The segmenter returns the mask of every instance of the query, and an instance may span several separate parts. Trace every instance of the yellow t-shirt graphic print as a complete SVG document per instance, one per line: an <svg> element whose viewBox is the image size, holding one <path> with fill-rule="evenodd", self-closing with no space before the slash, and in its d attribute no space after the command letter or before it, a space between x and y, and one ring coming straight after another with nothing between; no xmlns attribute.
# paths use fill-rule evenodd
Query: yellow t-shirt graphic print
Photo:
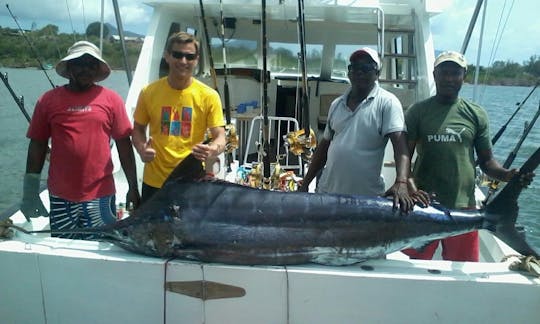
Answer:
<svg viewBox="0 0 540 324"><path fill-rule="evenodd" d="M165 136L181 136L188 139L191 135L191 129L193 110L191 107L184 107L180 109L173 108L170 106L164 106L161 110L161 134Z"/></svg>

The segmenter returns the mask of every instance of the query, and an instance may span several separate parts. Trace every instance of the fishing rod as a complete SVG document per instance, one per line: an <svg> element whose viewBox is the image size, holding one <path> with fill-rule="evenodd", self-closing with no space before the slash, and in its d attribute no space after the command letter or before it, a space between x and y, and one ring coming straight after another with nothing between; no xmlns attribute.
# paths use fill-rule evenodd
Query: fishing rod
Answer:
<svg viewBox="0 0 540 324"><path fill-rule="evenodd" d="M31 118L25 107L24 102L24 97L22 96L16 96L15 92L9 83L8 77L7 73L0 73L0 77L4 83L6 87L22 113L26 119L29 123L31 122ZM47 153L50 153L51 148L49 143Z"/></svg>
<svg viewBox="0 0 540 324"><path fill-rule="evenodd" d="M204 9L203 0L199 0L200 6L201 16L206 43L210 67L210 72L213 82L214 90L218 91L219 92L218 88L216 71L215 70L209 35L205 15Z"/></svg>
<svg viewBox="0 0 540 324"><path fill-rule="evenodd" d="M269 146L270 148L269 139L269 128L268 109L267 94L268 90L267 69L267 42L266 9L266 0L262 0L262 12L261 16L262 30L262 43L263 69L263 91L262 102L263 124L263 185L269 186L270 178L270 161Z"/></svg>
<svg viewBox="0 0 540 324"><path fill-rule="evenodd" d="M113 0L113 5L117 27L120 39L120 42L122 49L124 65L126 71L126 75L128 80L128 84L131 85L132 81L132 77L131 68L128 60L124 34L123 27L118 5L117 0Z"/></svg>
<svg viewBox="0 0 540 324"><path fill-rule="evenodd" d="M20 226L9 223L0 223L0 229L1 229L0 233L4 233L9 234L4 229L14 229L28 235L37 234L49 234L53 235L68 234L79 234L94 235L98 235L102 236L104 240L108 239L112 239L113 241L117 241L117 237L112 234L105 231L101 228L95 228L87 227L89 228L67 229L58 229L36 230L28 230ZM5 236L0 236L0 238L9 236L3 235Z"/></svg>
<svg viewBox="0 0 540 324"><path fill-rule="evenodd" d="M302 121L302 126L306 137L310 136L309 104L308 95L307 72L306 54L305 31L304 0L298 0L298 25L299 31L300 53L300 59L302 79L302 92L300 104L300 110L302 113L303 120Z"/></svg>
<svg viewBox="0 0 540 324"><path fill-rule="evenodd" d="M302 80L301 89L301 94L296 97L301 99L298 102L298 113L301 117L301 128L295 132L290 132L284 136L285 141L285 145L289 151L298 156L301 156L302 160L309 164L311 161L313 149L316 147L316 142L315 135L310 126L310 119L309 94L307 71L306 44L305 37L305 25L304 4L304 0L298 0L298 15L297 19L298 31L298 38L300 47L300 51L298 59L300 63L301 76Z"/></svg>
<svg viewBox="0 0 540 324"><path fill-rule="evenodd" d="M227 75L228 77L227 60L226 56L225 35L225 31L223 9L223 0L220 0L220 19L221 23L220 28L222 47L223 62L224 94L225 112L226 124L230 126L231 122L230 95L228 81ZM227 172L231 172L232 152L226 152L225 157L227 169ZM201 3L202 6L202 0ZM217 88L217 82L216 85Z"/></svg>
<svg viewBox="0 0 540 324"><path fill-rule="evenodd" d="M15 93L9 82L7 73L0 73L0 77L16 103L28 122L30 122L31 118L24 106L24 97L22 96L18 97Z"/></svg>
<svg viewBox="0 0 540 324"><path fill-rule="evenodd" d="M15 17L10 9L8 4L6 4L6 7L10 14L10 15L13 19L18 27L19 30L21 34L28 44L30 48L42 71L43 71L51 85L53 89L54 88L56 87L52 81L38 56L36 51L34 47L27 36L25 32L21 27L16 17Z"/></svg>
<svg viewBox="0 0 540 324"><path fill-rule="evenodd" d="M518 107L517 108L508 120L499 130L495 135L492 140L492 145L496 145L495 144L506 129L506 128L511 121L526 102L528 99L533 93L538 86L540 82L537 81L536 85L534 87L529 93L524 100L520 103L518 103Z"/></svg>
<svg viewBox="0 0 540 324"><path fill-rule="evenodd" d="M477 1L473 15L469 23L468 29L464 38L464 40L461 48L461 52L464 56L465 55L470 39L476 23L479 12L482 6L483 0L477 0Z"/></svg>
<svg viewBox="0 0 540 324"><path fill-rule="evenodd" d="M502 166L503 168L508 169L514 161L521 146L524 141L529 134L537 120L540 115L540 101L539 104L538 109L530 123L526 126L524 131L522 135L516 144L514 148L509 154ZM485 201L486 203L488 200L497 189L500 181L492 180L489 186L489 191Z"/></svg>

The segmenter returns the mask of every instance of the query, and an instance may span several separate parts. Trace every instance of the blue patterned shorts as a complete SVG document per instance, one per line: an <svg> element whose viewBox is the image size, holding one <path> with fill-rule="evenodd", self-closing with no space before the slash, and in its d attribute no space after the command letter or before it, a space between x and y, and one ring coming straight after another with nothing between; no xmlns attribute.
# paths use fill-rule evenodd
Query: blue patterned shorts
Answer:
<svg viewBox="0 0 540 324"><path fill-rule="evenodd" d="M81 228L96 227L117 222L116 214L115 195L106 196L89 201L81 202L72 202L50 194L50 226L51 230L69 230ZM99 238L99 235L85 234L61 234L53 233L51 236L63 238L75 239L94 240Z"/></svg>

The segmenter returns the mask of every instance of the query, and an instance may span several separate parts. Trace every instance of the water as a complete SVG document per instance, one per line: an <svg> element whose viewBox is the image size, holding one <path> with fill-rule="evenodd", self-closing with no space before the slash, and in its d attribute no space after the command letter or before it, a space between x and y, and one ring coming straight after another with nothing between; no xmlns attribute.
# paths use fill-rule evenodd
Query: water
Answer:
<svg viewBox="0 0 540 324"><path fill-rule="evenodd" d="M0 84L0 128L1 132L0 141L3 153L0 157L0 177L1 181L0 190L0 212L16 203L20 200L22 189L22 180L26 163L26 156L28 141L25 136L28 123L4 85ZM517 107L516 103L521 102L528 95L532 88L524 87L490 86L482 86L479 90L478 102L487 110L490 117L492 136L505 124ZM52 89L43 71L32 69L16 69L0 68L0 73L8 73L10 83L17 95L24 95L27 112L31 115L37 99L44 91ZM530 121L538 109L540 98L540 89L537 89L507 127L505 132L494 148L494 154L501 164L505 161L508 155L514 148L523 131L525 122ZM524 226L529 242L540 250L540 204L536 204L536 199L540 198L540 171L537 179L528 189L523 191L519 199L520 211L519 223ZM519 166L535 151L540 140L540 121L524 142L512 166ZM127 78L124 72L114 70L109 77L101 83L115 90L124 98L127 96L128 90ZM54 84L61 85L67 82L53 71L47 71ZM473 88L469 85L464 85L461 95L466 98L473 98Z"/></svg>

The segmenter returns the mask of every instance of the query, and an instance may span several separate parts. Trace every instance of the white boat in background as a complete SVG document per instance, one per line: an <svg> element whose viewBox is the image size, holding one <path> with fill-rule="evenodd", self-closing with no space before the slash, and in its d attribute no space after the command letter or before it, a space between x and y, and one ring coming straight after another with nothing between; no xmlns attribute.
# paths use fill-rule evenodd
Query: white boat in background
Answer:
<svg viewBox="0 0 540 324"><path fill-rule="evenodd" d="M46 234L30 235L15 231L12 239L0 239L0 323L360 323L535 323L540 317L540 279L529 274L508 269L517 258L502 259L517 252L487 232L481 231L481 263L463 262L411 260L400 252L388 255L386 259L371 260L351 266L334 267L309 264L298 266L237 266L145 257L128 252L110 243L52 238ZM310 118L310 125L324 127L329 102L347 88L346 67L348 57L357 47L368 46L377 49L383 59L380 85L398 96L404 107L434 93L432 71L434 51L430 29L430 18L438 13L437 1L424 0L378 1L355 1L305 0L305 12ZM250 164L257 153L253 138L258 138L259 130L253 118L260 115L261 91L261 2L253 0L223 0L223 14L227 22L225 31L231 103L234 107L247 103L253 107L244 113L232 112L240 137L232 173L222 167L221 176L235 180L237 165ZM267 29L270 79L267 93L269 113L276 120L297 119L296 97L300 84L296 54L299 50L297 31L297 1L267 0ZM169 33L180 30L191 31L204 38L199 2L195 0L149 1L154 11L126 101L128 113L132 115L140 88L165 74L161 58ZM220 94L223 90L222 48L218 32L221 10L219 0L204 2ZM38 218L27 223L19 210L10 216L14 224L29 230L48 229L48 218ZM212 86L207 50L203 42L198 78ZM117 201L123 201L127 186L121 170L116 166ZM283 133L291 130L290 126L278 127L273 128L271 137L279 155ZM281 161L282 168L303 172L303 162L293 158ZM391 184L394 168L390 157L385 164L385 176ZM40 196L48 208L48 194L45 190Z"/></svg>

